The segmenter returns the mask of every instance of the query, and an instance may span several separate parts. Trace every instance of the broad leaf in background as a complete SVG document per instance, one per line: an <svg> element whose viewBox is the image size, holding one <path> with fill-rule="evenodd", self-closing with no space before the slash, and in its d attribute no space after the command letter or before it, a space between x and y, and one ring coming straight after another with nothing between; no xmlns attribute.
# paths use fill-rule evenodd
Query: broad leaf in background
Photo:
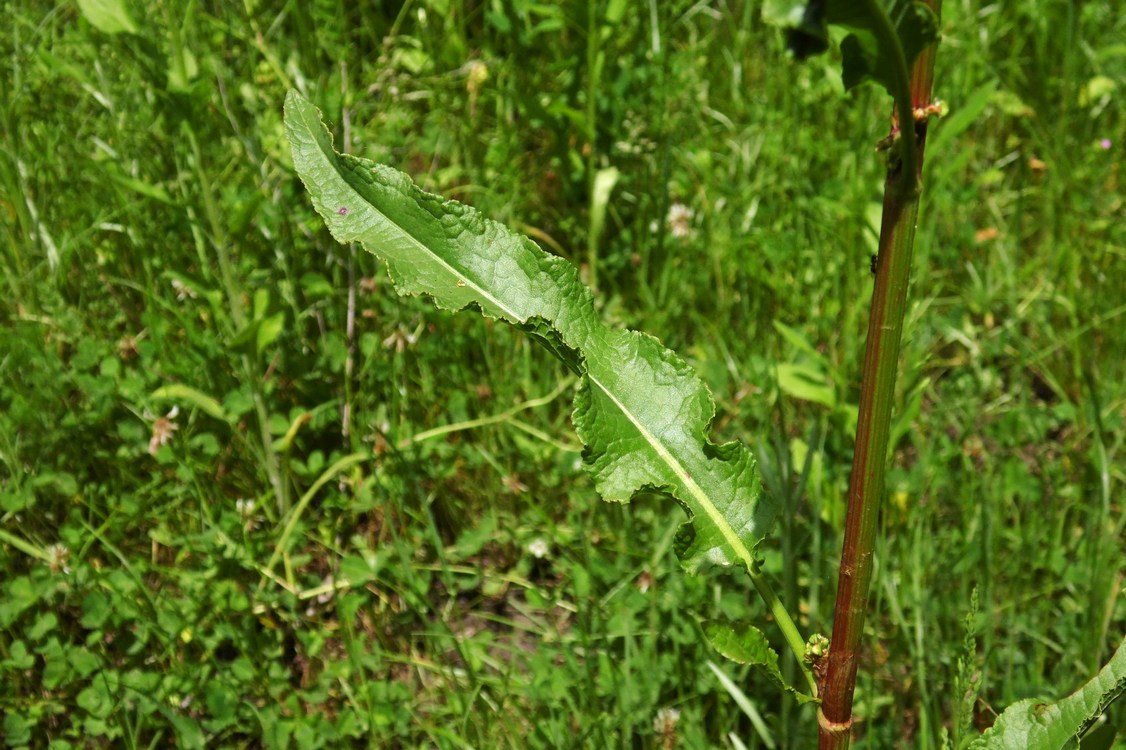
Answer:
<svg viewBox="0 0 1126 750"><path fill-rule="evenodd" d="M108 34L116 34L123 33L138 34L138 29L128 12L123 0L78 0L78 6L83 16L97 29Z"/></svg>
<svg viewBox="0 0 1126 750"><path fill-rule="evenodd" d="M841 42L843 81L847 90L869 80L879 83L891 93L892 52L879 43L875 29L876 22L865 4L850 0L767 0L763 8L764 21L787 29L787 48L800 60L827 50L830 42L828 25L837 25L850 32ZM933 11L923 3L912 0L873 0L881 3L895 30L909 67L924 49L938 40L938 20Z"/></svg>
<svg viewBox="0 0 1126 750"><path fill-rule="evenodd" d="M876 82L892 93L891 72L894 68L891 51L879 43L870 17L855 10L855 4L839 0L829 3L832 12L828 15L829 23L841 26L852 32L841 42L843 83L847 90L869 80ZM923 3L910 0L893 0L886 8L901 44L908 68L926 47L938 41L938 20L933 11ZM847 18L841 11L843 7L849 9Z"/></svg>
<svg viewBox="0 0 1126 750"><path fill-rule="evenodd" d="M800 61L828 51L830 41L825 16L825 8L826 0L765 0L762 11L763 19L768 23L786 30L788 51Z"/></svg>
<svg viewBox="0 0 1126 750"><path fill-rule="evenodd" d="M474 304L484 315L505 320L526 330L582 376L573 416L588 469L604 499L627 503L642 488L658 489L674 497L690 513L690 521L682 526L677 546L684 567L692 572L711 564L754 566L754 550L769 531L777 506L762 499L752 454L741 443L713 444L706 438L715 407L709 393L687 364L649 335L608 328L597 316L590 291L583 286L574 267L467 206L419 190L405 174L370 161L336 153L317 108L293 90L285 102L285 123L296 169L334 238L343 243L358 241L387 263L390 275L400 295L431 295L441 309L458 310Z"/></svg>
<svg viewBox="0 0 1126 750"><path fill-rule="evenodd" d="M1126 640L1124 640L1108 664L1091 680L1075 693L1055 704L1048 704L1032 699L1020 701L1005 710L991 728L969 746L969 750L1059 750L1078 747L1079 736L1126 690Z"/></svg>

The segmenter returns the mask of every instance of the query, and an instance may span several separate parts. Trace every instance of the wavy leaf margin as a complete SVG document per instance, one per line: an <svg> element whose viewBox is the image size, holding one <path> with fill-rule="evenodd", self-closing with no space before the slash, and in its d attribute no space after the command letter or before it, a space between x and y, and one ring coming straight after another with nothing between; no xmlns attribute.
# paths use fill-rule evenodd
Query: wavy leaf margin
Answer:
<svg viewBox="0 0 1126 750"><path fill-rule="evenodd" d="M969 750L1058 750L1077 747L1081 736L1126 690L1126 640L1125 638L1110 661L1088 682L1073 694L1054 704L1049 704L1033 699L1022 700L1008 707L989 730L969 744Z"/></svg>
<svg viewBox="0 0 1126 750"><path fill-rule="evenodd" d="M678 537L677 550L684 568L693 573L711 565L738 565L754 570L754 550L768 534L778 509L775 501L763 498L753 458L747 447L735 441L716 446L706 438L716 407L705 386L685 362L646 333L608 328L596 315L591 292L581 284L575 267L465 205L419 190L406 175L385 165L338 153L316 107L295 90L286 96L284 119L296 169L333 237L341 243L358 242L385 262L399 295L430 295L441 309L458 310L475 304L485 316L503 319L533 334L582 377L572 419L584 448L585 465L604 499L626 503L640 490L658 490L675 498L690 514Z"/></svg>

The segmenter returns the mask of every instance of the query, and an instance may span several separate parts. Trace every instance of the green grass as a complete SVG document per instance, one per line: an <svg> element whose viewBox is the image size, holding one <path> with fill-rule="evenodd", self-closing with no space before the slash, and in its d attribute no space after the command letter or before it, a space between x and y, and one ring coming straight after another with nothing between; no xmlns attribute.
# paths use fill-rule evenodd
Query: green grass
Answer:
<svg viewBox="0 0 1126 750"><path fill-rule="evenodd" d="M730 747L729 732L751 747L767 747L706 663L713 659L751 699L780 747L810 746L814 717L708 649L696 618L763 616L744 576L684 577L670 547L681 512L653 496L625 508L601 503L581 468L564 395L517 412L514 406L571 388L561 367L507 328L396 297L377 262L330 239L293 173L280 119L284 91L302 87L337 128L337 145L408 171L423 187L466 201L581 265L594 257L606 317L655 334L697 366L720 403L715 436L748 440L761 458L768 487L792 508L765 557L808 632L829 630L852 438L882 165L872 146L886 134L890 102L870 90L845 97L827 64L791 65L754 3L633 3L619 20L577 2L355 4L330 2L128 4L141 35L100 32L71 4L2 2L0 105L0 551L0 710L8 746L439 747ZM1068 693L1092 673L1126 631L1123 573L1126 388L1126 248L1120 168L1125 141L1126 21L1107 4L947 2L935 87L952 112L931 131L895 439L866 652L858 687L858 747L937 747L961 702L959 675L980 674L970 719L980 727L1014 699ZM591 168L621 170L593 256L588 241ZM804 365L825 383L817 401L800 398L778 364ZM175 432L150 455L154 423L176 406ZM665 221L674 203L692 210L682 237ZM663 708L680 710L674 737L653 725ZM477 420L483 425L411 440L430 429ZM975 648L962 646L976 587ZM334 472L335 463L359 452L370 457Z"/></svg>

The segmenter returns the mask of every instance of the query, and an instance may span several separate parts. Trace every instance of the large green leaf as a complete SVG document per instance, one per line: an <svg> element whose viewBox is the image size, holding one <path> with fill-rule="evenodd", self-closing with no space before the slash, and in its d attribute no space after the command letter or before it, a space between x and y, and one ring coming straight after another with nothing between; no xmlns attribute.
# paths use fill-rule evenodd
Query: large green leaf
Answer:
<svg viewBox="0 0 1126 750"><path fill-rule="evenodd" d="M741 443L713 444L706 438L715 408L710 395L689 366L649 335L609 328L596 316L591 293L581 284L576 268L467 206L421 191L402 172L337 152L316 108L298 93L290 91L285 103L285 121L296 168L333 236L342 243L357 242L385 261L399 294L432 296L439 307L456 311L472 305L488 316L503 319L529 332L582 376L572 419L585 448L585 462L603 498L624 503L642 489L657 489L674 497L688 510L691 520L682 527L677 546L684 566L692 572L709 564L754 566L753 551L769 531L777 506L760 498L759 482L751 454Z"/></svg>
<svg viewBox="0 0 1126 750"><path fill-rule="evenodd" d="M1059 750L1078 747L1079 736L1126 690L1126 640L1124 640L1108 664L1089 682L1070 696L1052 705L1032 699L1020 701L1005 710L991 728L969 746L971 750Z"/></svg>

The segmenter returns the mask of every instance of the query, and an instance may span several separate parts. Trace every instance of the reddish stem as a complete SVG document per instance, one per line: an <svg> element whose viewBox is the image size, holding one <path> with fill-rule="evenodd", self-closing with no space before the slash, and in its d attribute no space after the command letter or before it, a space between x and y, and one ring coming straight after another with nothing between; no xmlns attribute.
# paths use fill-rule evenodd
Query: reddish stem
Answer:
<svg viewBox="0 0 1126 750"><path fill-rule="evenodd" d="M821 750L841 750L849 746L859 651L873 569L872 562L880 502L883 495L891 414L919 200L918 190L907 186L920 184L928 120L924 117L915 122L917 175L904 175L900 160L894 160L886 177L877 271L865 356L854 462L851 473L833 630L825 677L820 690L823 701L818 714ZM909 80L911 103L916 110L930 105L935 50L933 45L916 58ZM941 0L925 0L937 12Z"/></svg>

